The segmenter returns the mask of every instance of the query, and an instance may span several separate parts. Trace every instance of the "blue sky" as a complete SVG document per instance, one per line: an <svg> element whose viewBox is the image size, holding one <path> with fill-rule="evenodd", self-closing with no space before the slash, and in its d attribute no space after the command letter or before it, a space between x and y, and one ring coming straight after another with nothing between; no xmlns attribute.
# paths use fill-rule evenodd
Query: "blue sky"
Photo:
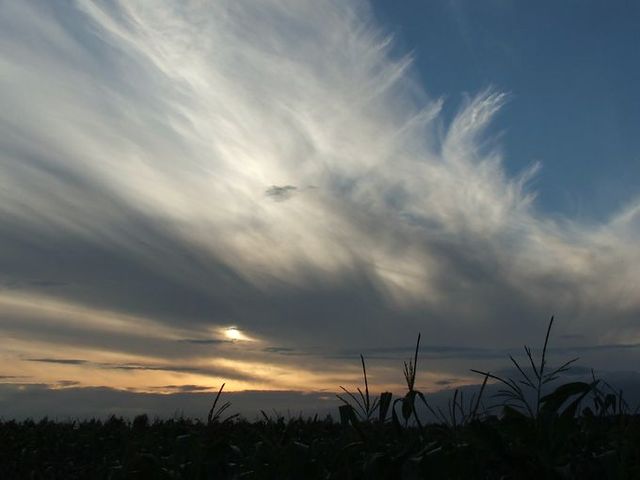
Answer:
<svg viewBox="0 0 640 480"><path fill-rule="evenodd" d="M417 385L428 391L478 382L468 368L503 369L508 354L522 355L521 344L538 345L550 316L556 314L552 362L580 354L580 368L619 373L638 364L640 348L640 227L638 66L636 3L554 2L376 2L360 0L192 0L87 0L42 2L28 0L0 2L0 334L0 377L8 396L65 389L59 400L84 387L136 393L137 402L149 394L214 392L224 381L230 391L314 392L320 403L339 387L360 381L359 353L367 355L372 384L381 389L402 390L401 366L421 331L425 366Z"/></svg>
<svg viewBox="0 0 640 480"><path fill-rule="evenodd" d="M490 86L511 93L511 100L494 122L492 131L505 133L501 140L505 153L507 170L514 172L532 162L539 161L544 165L534 184L539 193L538 204L545 210L593 221L601 220L638 194L640 174L640 93L637 87L640 82L640 32L637 27L640 5L631 1L552 1L518 2L498 0L482 1L445 0L392 2L384 0L375 0L373 4L376 17L395 34L398 48L413 53L419 77L430 93L445 96L453 106L462 96Z"/></svg>

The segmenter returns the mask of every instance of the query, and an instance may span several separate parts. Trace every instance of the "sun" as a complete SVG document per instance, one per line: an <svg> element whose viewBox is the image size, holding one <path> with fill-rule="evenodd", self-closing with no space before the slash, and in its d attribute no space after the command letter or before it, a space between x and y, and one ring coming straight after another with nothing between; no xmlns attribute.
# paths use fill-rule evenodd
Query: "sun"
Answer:
<svg viewBox="0 0 640 480"><path fill-rule="evenodd" d="M241 330L237 327L232 325L232 326L218 328L215 335L219 338L223 338L228 341L237 342L255 342L259 340L249 335L243 330Z"/></svg>
<svg viewBox="0 0 640 480"><path fill-rule="evenodd" d="M224 330L224 335L229 339L234 341L243 340L246 338L240 330L235 327L229 327Z"/></svg>

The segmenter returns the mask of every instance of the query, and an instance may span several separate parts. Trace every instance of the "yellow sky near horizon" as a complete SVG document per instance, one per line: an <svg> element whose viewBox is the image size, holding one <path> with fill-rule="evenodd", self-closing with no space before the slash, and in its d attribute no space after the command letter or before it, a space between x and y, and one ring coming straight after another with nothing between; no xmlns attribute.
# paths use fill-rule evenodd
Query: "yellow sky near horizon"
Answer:
<svg viewBox="0 0 640 480"><path fill-rule="evenodd" d="M172 328L152 319L99 309L35 293L0 291L0 308L6 317L0 326L5 341L0 349L2 364L0 371L6 383L44 383L56 388L99 386L143 392L173 393L176 386L189 385L214 391L224 382L226 391L257 390L338 391L340 385L353 388L363 382L359 359L326 359L318 365L304 356L275 355L263 349L269 342L234 326L219 326L203 332ZM371 389L400 391L404 388L400 369L368 365ZM435 388L438 381L451 378L451 373L424 373L419 377L427 391ZM82 336L67 337L64 330L69 328L90 333L83 342ZM139 339L144 341L148 353L139 353ZM459 384L472 383L473 379L456 379ZM60 332L60 336L51 335L51 329Z"/></svg>

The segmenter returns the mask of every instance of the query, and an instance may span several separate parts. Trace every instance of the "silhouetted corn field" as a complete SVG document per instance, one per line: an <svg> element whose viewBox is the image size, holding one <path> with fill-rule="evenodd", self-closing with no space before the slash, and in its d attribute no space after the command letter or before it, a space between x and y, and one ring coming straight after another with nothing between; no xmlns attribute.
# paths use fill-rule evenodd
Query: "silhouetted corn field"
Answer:
<svg viewBox="0 0 640 480"><path fill-rule="evenodd" d="M362 357L364 387L353 392L341 387L340 420L272 417L263 412L261 421L249 422L235 416L222 418L230 404L222 401L222 386L216 397L206 422L178 419L150 422L144 414L130 422L113 417L109 420L59 423L50 420L0 423L0 478L51 479L138 479L473 479L640 479L640 416L630 411L619 391L594 377L590 382L565 383L554 389L545 388L571 366L573 359L557 368L548 367L546 357L552 318L538 361L526 346L527 366L511 358L519 378L508 378L478 371L483 381L476 394L466 400L456 391L445 410L431 405L427 396L415 389L420 337L414 358L404 364L407 393L395 399L389 391L373 397L369 389L365 361ZM483 397L488 381L504 387L488 399ZM439 419L437 424L423 418L424 411ZM485 400L495 403L485 408Z"/></svg>

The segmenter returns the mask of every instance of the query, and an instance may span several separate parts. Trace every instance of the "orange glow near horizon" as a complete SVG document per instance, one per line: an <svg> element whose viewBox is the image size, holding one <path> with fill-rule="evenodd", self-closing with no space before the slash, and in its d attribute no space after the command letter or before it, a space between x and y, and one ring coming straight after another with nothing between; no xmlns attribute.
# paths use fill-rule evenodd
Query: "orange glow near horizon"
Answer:
<svg viewBox="0 0 640 480"><path fill-rule="evenodd" d="M316 392L337 392L341 385L353 391L362 384L362 373L358 361L324 359L320 368L314 356L289 356L270 354L262 346L270 340L256 337L234 325L211 327L207 332L170 327L150 318L101 309L40 294L0 291L0 309L21 321L7 321L0 323L0 332L6 341L0 349L3 383L23 384L36 383L46 384L51 388L102 387L150 393L172 393L182 386L192 386L199 391L216 390L222 383L226 383L226 391L254 390ZM400 369L390 365L371 365L368 371L371 390L400 392L405 389ZM450 372L421 372L418 380L423 391L433 391L444 385L457 387L477 380L456 375L452 382ZM213 350L205 342L212 338L226 341L216 345ZM78 336L51 335L55 328Z"/></svg>

